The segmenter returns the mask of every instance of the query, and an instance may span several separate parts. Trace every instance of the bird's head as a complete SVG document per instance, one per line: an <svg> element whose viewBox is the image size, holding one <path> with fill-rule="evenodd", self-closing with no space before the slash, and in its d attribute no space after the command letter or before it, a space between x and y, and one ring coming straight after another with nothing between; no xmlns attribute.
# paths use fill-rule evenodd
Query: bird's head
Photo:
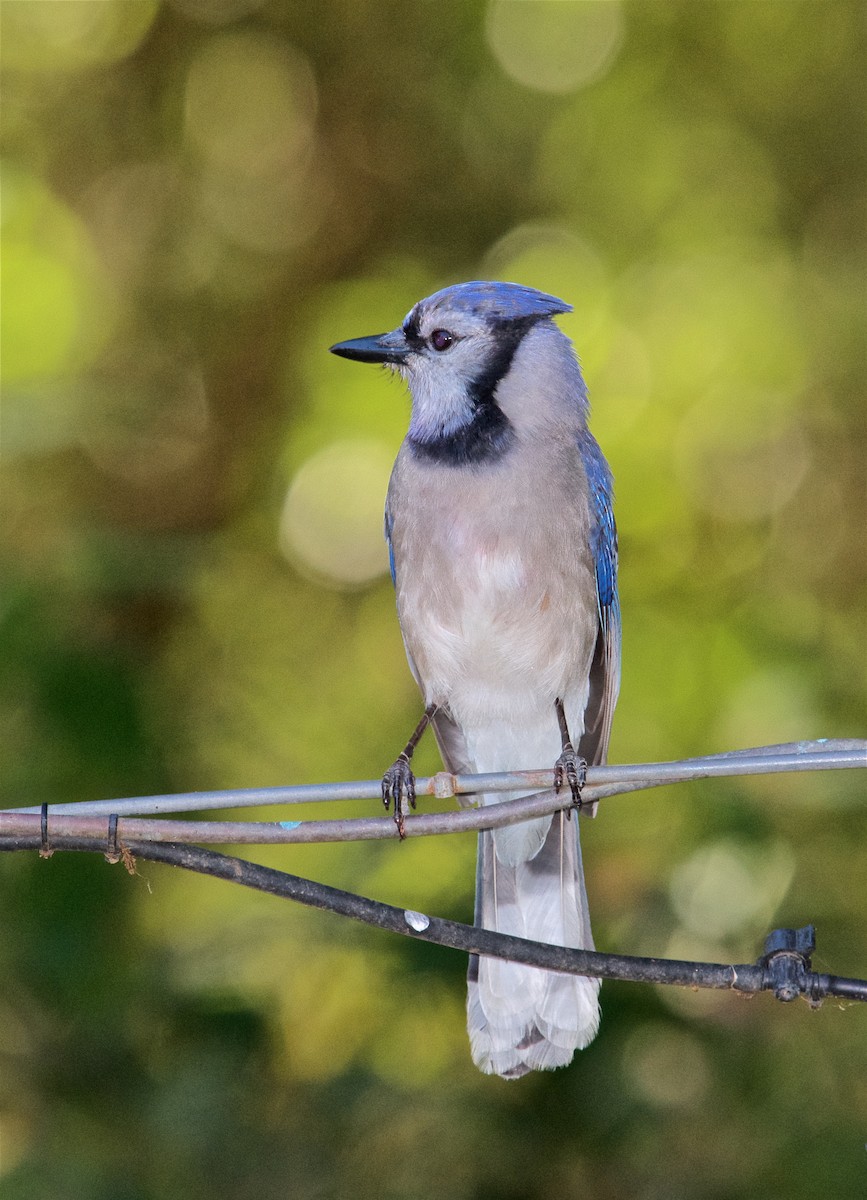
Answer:
<svg viewBox="0 0 867 1200"><path fill-rule="evenodd" d="M413 406L408 439L425 454L447 458L458 447L458 459L467 459L467 438L472 452L489 459L507 444L514 418L503 387L520 349L526 346L523 369L532 372L534 361L543 377L547 369L546 358L566 359L573 368L580 386L581 415L585 394L570 343L553 325L551 317L570 311L571 306L552 296L519 284L495 282L469 282L448 287L416 303L398 328L388 333L341 342L331 347L333 353L353 360L385 364L399 372L409 383ZM533 353L529 343L544 337Z"/></svg>

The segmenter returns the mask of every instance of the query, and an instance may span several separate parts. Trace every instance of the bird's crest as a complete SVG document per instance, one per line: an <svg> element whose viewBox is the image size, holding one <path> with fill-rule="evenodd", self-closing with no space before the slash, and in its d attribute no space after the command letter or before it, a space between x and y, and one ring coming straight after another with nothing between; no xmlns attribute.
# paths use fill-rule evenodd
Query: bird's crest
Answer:
<svg viewBox="0 0 867 1200"><path fill-rule="evenodd" d="M518 320L536 317L540 319L572 311L572 306L557 298L530 287L512 283L492 281L472 281L451 286L434 293L414 308L408 316L409 321L421 306L428 310L440 307L506 321Z"/></svg>

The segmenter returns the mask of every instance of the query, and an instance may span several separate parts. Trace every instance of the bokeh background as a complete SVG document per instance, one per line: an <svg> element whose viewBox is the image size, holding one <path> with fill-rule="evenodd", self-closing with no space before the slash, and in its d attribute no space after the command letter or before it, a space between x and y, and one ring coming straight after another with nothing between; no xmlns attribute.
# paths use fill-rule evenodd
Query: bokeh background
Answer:
<svg viewBox="0 0 867 1200"><path fill-rule="evenodd" d="M417 298L462 278L509 278L556 293L576 306L561 325L577 342L594 401L594 429L616 472L624 621L624 684L611 748L613 761L656 760L800 738L864 735L866 705L865 299L867 32L864 3L841 0L612 0L576 2L337 0L3 0L3 263L2 802L7 806L185 790L376 777L393 758L420 713L398 634L381 533L381 502L409 409L399 381L328 355L332 341L393 328ZM864 1185L867 1124L867 1029L860 1009L605 984L601 1034L570 1069L509 1084L477 1074L466 1047L462 957L147 863L135 878L93 856L16 854L0 863L0 1078L2 1195L36 1200L317 1197L851 1197ZM818 969L867 974L865 782L850 773L710 783L612 801L582 830L597 944L612 951L752 961L773 924L818 924ZM256 859L394 903L468 920L472 912L473 838L253 852ZM436 750L425 742L418 767L436 770Z"/></svg>

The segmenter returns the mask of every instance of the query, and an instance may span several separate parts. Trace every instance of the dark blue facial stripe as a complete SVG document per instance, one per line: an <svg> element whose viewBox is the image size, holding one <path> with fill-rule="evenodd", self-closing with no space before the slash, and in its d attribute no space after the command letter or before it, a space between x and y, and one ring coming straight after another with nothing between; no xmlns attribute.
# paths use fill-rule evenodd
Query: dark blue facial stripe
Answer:
<svg viewBox="0 0 867 1200"><path fill-rule="evenodd" d="M420 333L417 309L413 308L402 326L403 333L407 344L411 349L418 351L424 347L424 340Z"/></svg>
<svg viewBox="0 0 867 1200"><path fill-rule="evenodd" d="M509 370L516 351L521 341L527 332L540 318L536 315L515 320L499 322L495 327L495 351L483 370L472 382L468 390L475 411L490 406L498 408L495 397L496 388Z"/></svg>
<svg viewBox="0 0 867 1200"><path fill-rule="evenodd" d="M421 441L410 436L408 443L417 458L443 466L464 467L494 462L502 458L509 450L515 439L515 432L508 419L495 403L478 408L471 421L460 428L455 432L437 439Z"/></svg>
<svg viewBox="0 0 867 1200"><path fill-rule="evenodd" d="M423 441L410 437L409 444L417 457L446 466L463 467L495 462L507 453L515 441L515 431L495 399L496 388L510 369L516 351L525 334L542 317L534 315L514 320L503 320L495 327L495 348L483 371L469 384L468 393L472 415L470 420L458 430L436 439Z"/></svg>

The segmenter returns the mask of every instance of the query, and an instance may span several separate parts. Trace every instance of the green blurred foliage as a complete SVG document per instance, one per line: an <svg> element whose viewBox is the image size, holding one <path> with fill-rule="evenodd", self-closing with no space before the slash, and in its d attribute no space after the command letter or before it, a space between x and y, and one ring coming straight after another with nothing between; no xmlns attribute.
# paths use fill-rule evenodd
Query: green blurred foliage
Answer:
<svg viewBox="0 0 867 1200"><path fill-rule="evenodd" d="M865 708L865 129L867 62L863 5L848 0L360 3L356 0L5 0L0 8L3 76L3 650L0 665L4 804L377 776L413 727L420 704L403 658L381 544L381 499L408 411L398 383L328 356L331 341L393 327L417 298L448 282L485 276L515 279L563 295L595 403L594 428L615 469L621 537L625 668L611 757L635 762L815 736L863 736ZM568 1070L511 1085L476 1074L465 1043L461 957L143 863L136 878L99 860L9 854L2 863L0 1031L3 1195L16 1198L321 1197L797 1197L857 1195L863 1174L867 1040L861 1011L605 985L601 1034ZM772 925L818 922L821 970L866 974L864 783L841 775L712 783L615 801L582 829L597 944L624 952L751 959ZM471 838L261 851L260 860L414 908L470 918L474 848ZM418 765L435 770L436 751L425 743Z"/></svg>

